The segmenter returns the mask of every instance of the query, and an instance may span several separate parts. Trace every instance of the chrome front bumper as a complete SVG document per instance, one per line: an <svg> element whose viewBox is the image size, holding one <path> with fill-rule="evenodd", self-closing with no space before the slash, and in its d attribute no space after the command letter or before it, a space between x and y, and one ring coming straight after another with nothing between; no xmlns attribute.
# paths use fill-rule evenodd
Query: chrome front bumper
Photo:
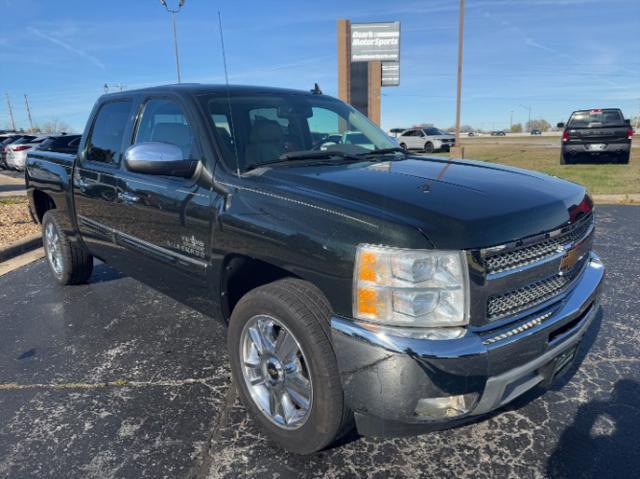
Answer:
<svg viewBox="0 0 640 479"><path fill-rule="evenodd" d="M512 330L513 334L502 337L503 329L497 333L470 331L463 338L450 340L426 340L390 334L388 328L384 332L374 325L345 318L333 317L331 323L333 340L346 401L355 414L359 432L369 435L400 435L453 424L469 417L487 413L509 402L539 384L553 379L548 367L555 359L577 346L599 310L598 295L604 275L604 268L597 255L591 253L588 263L572 291L557 304L539 316L527 321L528 327L520 329L516 325ZM417 413L420 398L435 398L466 394L476 395L477 399L469 411L459 417L442 419L426 418Z"/></svg>

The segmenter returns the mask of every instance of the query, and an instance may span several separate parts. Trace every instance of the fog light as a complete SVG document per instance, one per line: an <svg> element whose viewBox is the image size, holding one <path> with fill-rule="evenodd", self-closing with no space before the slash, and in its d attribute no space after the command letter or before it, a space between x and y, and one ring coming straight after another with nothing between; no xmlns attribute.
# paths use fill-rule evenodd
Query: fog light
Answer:
<svg viewBox="0 0 640 479"><path fill-rule="evenodd" d="M470 393L468 394L442 397L428 398L421 398L418 402L415 411L416 416L423 418L437 419L458 417L463 415L470 411L475 404L478 396L477 393Z"/></svg>

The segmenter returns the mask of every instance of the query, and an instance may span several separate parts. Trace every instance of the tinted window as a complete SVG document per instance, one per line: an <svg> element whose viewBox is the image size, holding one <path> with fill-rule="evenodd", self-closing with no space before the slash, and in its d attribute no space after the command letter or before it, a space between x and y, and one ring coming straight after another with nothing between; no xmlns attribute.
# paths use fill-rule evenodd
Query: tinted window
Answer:
<svg viewBox="0 0 640 479"><path fill-rule="evenodd" d="M223 156L228 158L227 165L246 170L275 160L286 153L293 153L300 158L302 153L330 150L342 151L352 154L365 154L374 149L384 149L397 146L388 136L366 118L351 107L339 101L320 95L302 95L273 92L273 94L255 95L236 95L226 98L215 95L201 97L206 106L215 131L218 135ZM350 141L350 135L358 135L353 137L354 141Z"/></svg>
<svg viewBox="0 0 640 479"><path fill-rule="evenodd" d="M122 142L125 129L130 115L131 105L131 101L120 101L104 104L100 109L96 117L87 151L87 159L90 161L119 164L122 152Z"/></svg>
<svg viewBox="0 0 640 479"><path fill-rule="evenodd" d="M197 159L194 135L180 106L171 100L159 99L148 101L145 105L142 118L140 122L136 136L135 143L152 142L159 142L172 144L177 146L182 150L184 159Z"/></svg>
<svg viewBox="0 0 640 479"><path fill-rule="evenodd" d="M615 126L624 124L624 119L621 111L613 109L595 110L574 112L571 117L568 124L568 128L578 128L606 126Z"/></svg>

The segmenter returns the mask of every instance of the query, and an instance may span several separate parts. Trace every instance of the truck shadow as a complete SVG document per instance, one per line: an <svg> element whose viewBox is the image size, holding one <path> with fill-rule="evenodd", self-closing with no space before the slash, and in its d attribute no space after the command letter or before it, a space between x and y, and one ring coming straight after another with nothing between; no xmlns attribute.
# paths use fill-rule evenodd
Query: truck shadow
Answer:
<svg viewBox="0 0 640 479"><path fill-rule="evenodd" d="M640 409L637 404L640 393L640 383L629 379L623 379L616 383L609 400L601 400L593 401L579 407L573 423L561 435L557 446L547 461L547 475L554 478L589 477L623 478L636 476L640 462L640 441L638 441L638 431L640 427Z"/></svg>

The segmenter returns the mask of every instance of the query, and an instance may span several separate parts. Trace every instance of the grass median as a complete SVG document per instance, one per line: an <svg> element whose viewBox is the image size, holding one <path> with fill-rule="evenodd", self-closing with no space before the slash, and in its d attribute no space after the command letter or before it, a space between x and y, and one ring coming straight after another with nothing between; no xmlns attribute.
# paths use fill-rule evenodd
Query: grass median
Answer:
<svg viewBox="0 0 640 479"><path fill-rule="evenodd" d="M586 186L592 194L600 195L607 194L640 194L640 151L637 147L632 149L632 156L628 165L607 164L592 164L560 165L560 137L543 137L508 137L499 139L486 137L463 139L462 143L465 150L465 158L492 162L539 171L572 181Z"/></svg>

